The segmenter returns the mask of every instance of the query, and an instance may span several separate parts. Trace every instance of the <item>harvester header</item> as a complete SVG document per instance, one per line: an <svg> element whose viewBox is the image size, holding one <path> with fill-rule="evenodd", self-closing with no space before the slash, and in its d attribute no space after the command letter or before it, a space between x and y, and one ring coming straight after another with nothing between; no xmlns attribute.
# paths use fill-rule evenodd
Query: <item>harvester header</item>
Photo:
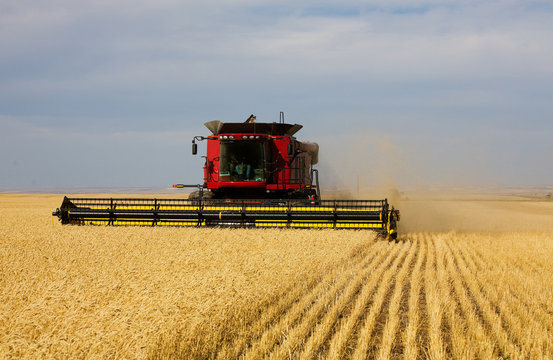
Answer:
<svg viewBox="0 0 553 360"><path fill-rule="evenodd" d="M316 143L296 140L295 135L303 125L285 123L282 111L279 123L257 123L254 114L242 123L227 123L216 120L204 123L211 134L194 136L192 140L192 155L198 152L197 141L207 141L203 182L198 185L176 184L176 188L197 187L186 199L168 199L64 198L62 205L52 214L59 217L63 224L141 225L146 226L218 226L241 227L344 228L377 230L393 238L397 237L397 223L400 214L385 200L321 200L317 168L319 147Z"/></svg>

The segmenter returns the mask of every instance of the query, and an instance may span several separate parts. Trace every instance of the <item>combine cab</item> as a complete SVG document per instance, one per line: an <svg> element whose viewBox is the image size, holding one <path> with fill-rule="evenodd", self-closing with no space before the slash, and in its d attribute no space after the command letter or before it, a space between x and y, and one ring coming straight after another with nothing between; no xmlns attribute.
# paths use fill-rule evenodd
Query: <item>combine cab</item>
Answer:
<svg viewBox="0 0 553 360"><path fill-rule="evenodd" d="M298 141L294 135L303 125L285 123L281 112L281 121L277 123L256 123L253 115L243 123L227 123L212 121L205 124L212 134L208 136L195 136L192 142L192 154L197 154L197 141L208 141L203 184L197 185L178 184L173 187L198 187L187 199L163 199L65 198L61 206L52 214L58 216L63 224L81 224L163 226L219 226L242 227L333 228L368 229L376 230L393 238L397 237L397 223L400 211L392 209L386 200L321 200L317 169L312 168L318 161L318 144Z"/></svg>

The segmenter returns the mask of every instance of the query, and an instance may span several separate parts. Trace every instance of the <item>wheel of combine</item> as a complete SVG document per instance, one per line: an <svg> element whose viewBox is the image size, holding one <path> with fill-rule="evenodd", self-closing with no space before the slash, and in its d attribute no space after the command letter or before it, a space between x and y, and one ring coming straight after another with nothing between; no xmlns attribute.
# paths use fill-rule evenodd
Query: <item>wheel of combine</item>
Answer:
<svg viewBox="0 0 553 360"><path fill-rule="evenodd" d="M188 197L189 200L196 200L200 199L200 191L196 190L196 191L191 192ZM203 194L202 199L213 199L214 197L214 193L210 191L203 191Z"/></svg>
<svg viewBox="0 0 553 360"><path fill-rule="evenodd" d="M293 191L289 196L290 199L306 199L309 197L302 191Z"/></svg>
<svg viewBox="0 0 553 360"><path fill-rule="evenodd" d="M290 199L300 199L309 200L313 198L316 199L317 197L316 191L312 189L304 189L300 190L297 190L291 193L289 196Z"/></svg>

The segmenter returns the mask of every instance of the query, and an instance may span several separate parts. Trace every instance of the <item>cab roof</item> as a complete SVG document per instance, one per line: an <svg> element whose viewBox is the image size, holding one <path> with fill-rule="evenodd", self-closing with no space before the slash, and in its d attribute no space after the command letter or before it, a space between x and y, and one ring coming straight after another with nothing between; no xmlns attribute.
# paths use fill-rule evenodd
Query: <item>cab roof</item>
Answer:
<svg viewBox="0 0 553 360"><path fill-rule="evenodd" d="M236 134L237 133L243 133L264 134L276 136L292 136L304 126L297 124L275 123L257 123L253 122L249 123L225 123L218 120L212 120L203 124L215 135L230 133Z"/></svg>

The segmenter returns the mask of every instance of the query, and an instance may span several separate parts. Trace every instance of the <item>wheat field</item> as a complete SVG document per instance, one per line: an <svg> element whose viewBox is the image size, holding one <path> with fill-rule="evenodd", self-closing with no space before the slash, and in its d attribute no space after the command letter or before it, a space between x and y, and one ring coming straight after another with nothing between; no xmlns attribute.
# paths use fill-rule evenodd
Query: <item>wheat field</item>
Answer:
<svg viewBox="0 0 553 360"><path fill-rule="evenodd" d="M0 358L20 358L205 359L289 359L449 359L553 359L553 202L512 200L403 202L400 242L387 242L366 231L338 230L231 229L61 226L50 218L50 212L61 203L61 195L0 194Z"/></svg>

